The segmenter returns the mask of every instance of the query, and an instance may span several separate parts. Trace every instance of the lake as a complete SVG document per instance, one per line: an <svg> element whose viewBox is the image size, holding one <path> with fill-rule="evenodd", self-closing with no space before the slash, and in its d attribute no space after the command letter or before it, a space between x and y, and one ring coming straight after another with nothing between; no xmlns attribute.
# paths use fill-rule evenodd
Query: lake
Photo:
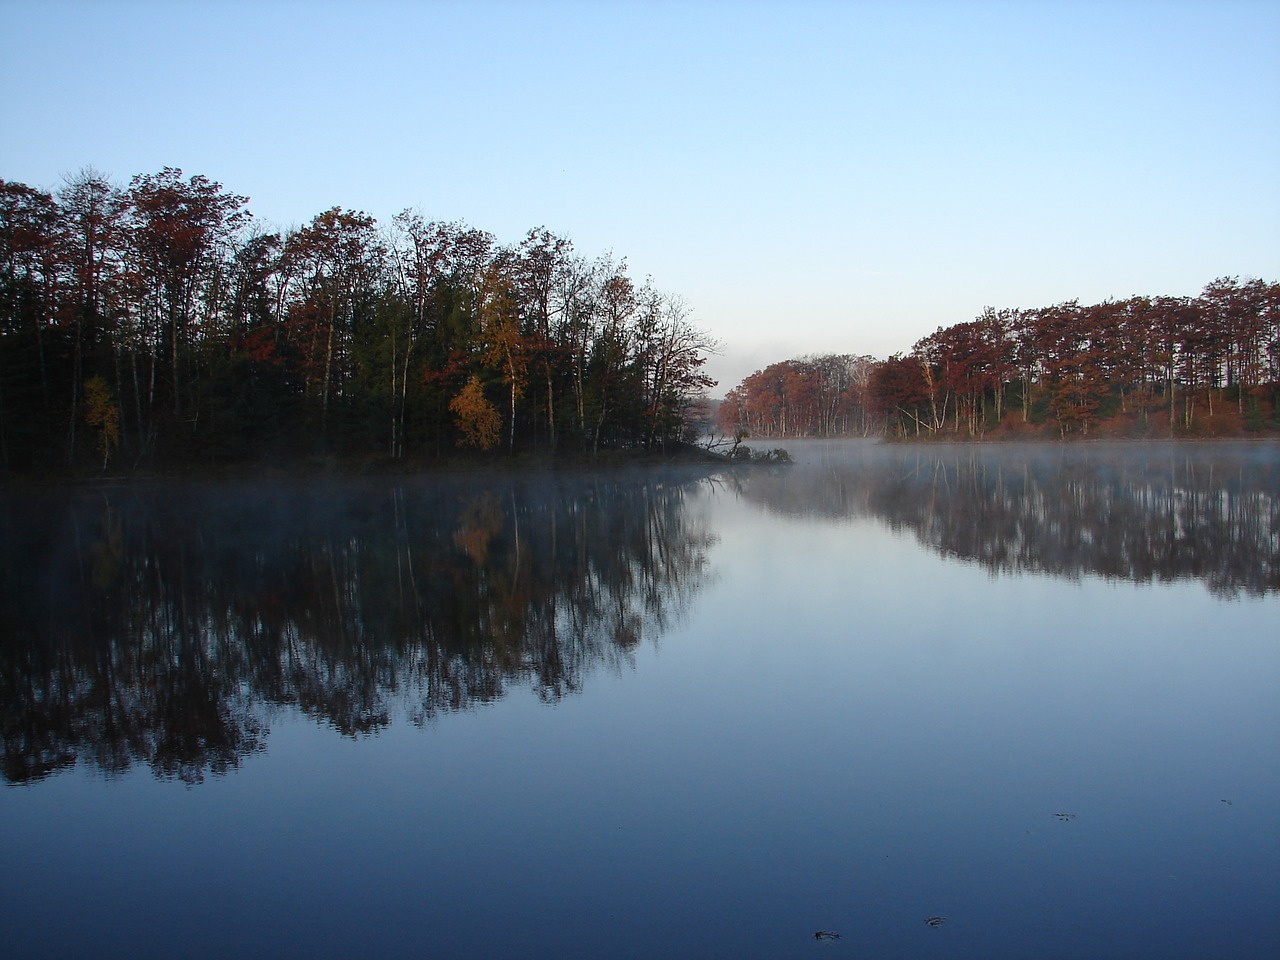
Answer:
<svg viewBox="0 0 1280 960"><path fill-rule="evenodd" d="M795 467L634 469L267 482L143 483L8 493L0 499L0 665L4 745L0 919L6 957L799 957L1273 958L1280 943L1280 444L1266 443L947 445L787 442Z"/></svg>

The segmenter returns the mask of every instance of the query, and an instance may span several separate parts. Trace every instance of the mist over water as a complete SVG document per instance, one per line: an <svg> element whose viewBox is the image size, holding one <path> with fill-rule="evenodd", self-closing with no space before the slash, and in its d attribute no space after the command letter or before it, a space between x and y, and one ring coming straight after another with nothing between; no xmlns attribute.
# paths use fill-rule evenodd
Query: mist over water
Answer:
<svg viewBox="0 0 1280 960"><path fill-rule="evenodd" d="M584 471L277 483L150 484L8 495L0 503L0 694L3 700L3 921L15 956L467 956L801 957L819 949L854 956L1269 957L1280 938L1280 641L1280 451L1272 444L925 446L790 442L797 466L729 471Z"/></svg>

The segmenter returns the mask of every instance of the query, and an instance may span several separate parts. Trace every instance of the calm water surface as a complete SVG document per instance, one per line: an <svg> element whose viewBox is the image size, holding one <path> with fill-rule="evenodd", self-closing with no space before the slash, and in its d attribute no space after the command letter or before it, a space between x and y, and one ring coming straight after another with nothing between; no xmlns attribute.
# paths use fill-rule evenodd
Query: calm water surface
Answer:
<svg viewBox="0 0 1280 960"><path fill-rule="evenodd" d="M796 467L712 475L648 471L261 484L139 485L9 495L0 502L0 670L5 786L0 791L0 908L5 957L261 957L1276 957L1280 948L1280 448L1273 444L914 447L790 444Z"/></svg>

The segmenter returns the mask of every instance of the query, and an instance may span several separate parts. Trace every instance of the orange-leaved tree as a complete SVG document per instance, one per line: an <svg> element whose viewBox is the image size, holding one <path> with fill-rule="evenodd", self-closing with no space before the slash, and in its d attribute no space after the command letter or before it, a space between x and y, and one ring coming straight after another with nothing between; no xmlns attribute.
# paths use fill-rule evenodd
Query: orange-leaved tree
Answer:
<svg viewBox="0 0 1280 960"><path fill-rule="evenodd" d="M462 436L463 443L484 450L492 449L499 441L501 430L501 416L494 405L485 397L482 385L478 376L473 375L462 389L451 401L449 405Z"/></svg>

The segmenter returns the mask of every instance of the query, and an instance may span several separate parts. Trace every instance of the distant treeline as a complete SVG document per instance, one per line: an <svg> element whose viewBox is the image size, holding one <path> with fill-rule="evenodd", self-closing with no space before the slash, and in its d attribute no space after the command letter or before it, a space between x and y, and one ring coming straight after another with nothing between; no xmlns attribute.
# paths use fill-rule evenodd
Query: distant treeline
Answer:
<svg viewBox="0 0 1280 960"><path fill-rule="evenodd" d="M712 383L701 371L711 339L692 325L680 300L629 278L625 260L580 258L569 240L537 227L512 246L463 223L430 222L408 209L384 229L365 213L333 207L296 230L270 231L249 214L246 200L205 177L167 168L118 187L90 169L68 179L56 194L0 179L0 469L10 472L316 456L435 457L460 447L551 450L660 445L683 434L693 407Z"/></svg>
<svg viewBox="0 0 1280 960"><path fill-rule="evenodd" d="M1103 422L1117 435L1148 436L1205 435L1276 429L1280 381L1280 283L1222 277L1208 284L1198 298L1140 296L1088 306L1072 301L1038 309L987 309L975 320L940 329L916 343L911 351L877 362L865 357L834 356L784 361L754 374L730 391L718 414L722 428L772 436L832 436L875 433L922 436L981 436L994 428L1015 435L1045 431L1059 436L1084 435Z"/></svg>
<svg viewBox="0 0 1280 960"><path fill-rule="evenodd" d="M884 422L870 404L869 381L877 362L871 356L825 355L781 361L754 373L727 393L716 414L720 425L727 434L742 431L749 435L776 437L822 437L865 436L881 432Z"/></svg>

